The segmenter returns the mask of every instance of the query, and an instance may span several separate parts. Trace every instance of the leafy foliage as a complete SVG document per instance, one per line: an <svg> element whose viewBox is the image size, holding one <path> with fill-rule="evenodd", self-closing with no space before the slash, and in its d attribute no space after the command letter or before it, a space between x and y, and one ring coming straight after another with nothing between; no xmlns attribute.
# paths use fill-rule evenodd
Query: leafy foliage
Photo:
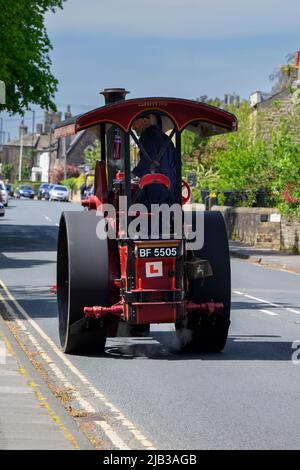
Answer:
<svg viewBox="0 0 300 470"><path fill-rule="evenodd" d="M60 183L64 178L64 166L61 164L53 168L53 169L50 174L50 179L52 183ZM67 178L77 178L80 174L80 170L74 165L67 165Z"/></svg>
<svg viewBox="0 0 300 470"><path fill-rule="evenodd" d="M101 148L99 139L95 139L94 143L93 144L93 148L89 148L85 149L84 153L85 161L86 164L89 165L90 169L94 170L96 163L96 161L101 159Z"/></svg>
<svg viewBox="0 0 300 470"><path fill-rule="evenodd" d="M205 188L223 193L229 190L243 192L243 200L240 204L251 206L255 204L258 192L264 190L267 195L267 204L271 206L277 206L281 211L290 215L300 216L300 146L297 140L300 128L300 106L295 99L295 107L288 113L281 113L279 120L270 125L266 125L265 114L259 113L255 118L246 101L239 108L231 107L230 111L237 115L239 126L239 132L213 137L206 141L205 146L191 144L183 160L183 174L185 178L189 172L195 173L197 177L197 183L193 193L196 200L200 200L200 191ZM276 103L276 109L280 109L280 103Z"/></svg>
<svg viewBox="0 0 300 470"><path fill-rule="evenodd" d="M40 105L44 109L56 109L53 99L58 83L50 71L51 63L49 54L52 48L44 24L44 15L49 10L54 12L56 8L61 8L64 0L20 0L14 1L0 0L0 79L6 83L6 105L0 105L0 110L4 109L12 113L24 113L24 109L28 109L31 103Z"/></svg>
<svg viewBox="0 0 300 470"><path fill-rule="evenodd" d="M12 168L13 170L13 165L9 163L3 163L2 166L2 176L4 180L10 180L11 176Z"/></svg>

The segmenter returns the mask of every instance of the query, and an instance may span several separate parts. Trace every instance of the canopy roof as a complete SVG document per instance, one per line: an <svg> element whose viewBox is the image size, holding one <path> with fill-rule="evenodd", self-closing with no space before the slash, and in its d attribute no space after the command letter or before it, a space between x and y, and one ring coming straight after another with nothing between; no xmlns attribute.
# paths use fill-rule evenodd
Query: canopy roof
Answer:
<svg viewBox="0 0 300 470"><path fill-rule="evenodd" d="M234 115L222 109L199 102L190 100L173 98L159 98L142 98L119 101L115 103L106 105L70 119L62 122L55 130L54 134L56 138L63 137L74 134L83 130L101 123L108 123L113 124L121 128L124 132L128 132L134 120L143 113L152 113L161 115L163 132L172 129L175 125L176 131L181 131L185 128L198 134L202 137L206 137L214 135L237 130L237 120Z"/></svg>

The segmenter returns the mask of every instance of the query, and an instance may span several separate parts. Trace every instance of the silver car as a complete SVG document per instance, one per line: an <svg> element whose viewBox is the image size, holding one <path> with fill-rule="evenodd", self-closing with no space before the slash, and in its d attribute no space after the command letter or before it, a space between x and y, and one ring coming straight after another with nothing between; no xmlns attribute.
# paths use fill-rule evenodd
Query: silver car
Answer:
<svg viewBox="0 0 300 470"><path fill-rule="evenodd" d="M5 214L5 209L3 203L0 202L0 217L3 217Z"/></svg>
<svg viewBox="0 0 300 470"><path fill-rule="evenodd" d="M8 204L8 193L5 186L4 182L0 181L0 200L3 204L6 208Z"/></svg>
<svg viewBox="0 0 300 470"><path fill-rule="evenodd" d="M64 201L68 202L69 200L69 191L67 187L62 185L53 185L49 192L49 200L51 201L55 200L60 201Z"/></svg>

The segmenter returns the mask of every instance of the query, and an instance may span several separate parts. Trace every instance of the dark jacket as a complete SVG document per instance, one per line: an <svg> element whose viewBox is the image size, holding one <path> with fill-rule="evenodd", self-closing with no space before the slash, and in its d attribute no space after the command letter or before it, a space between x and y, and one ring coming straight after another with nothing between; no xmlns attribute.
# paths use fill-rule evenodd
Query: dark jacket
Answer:
<svg viewBox="0 0 300 470"><path fill-rule="evenodd" d="M160 129L155 125L151 125L143 132L140 138L140 143L152 160L157 160L160 151L163 146L165 146L169 138L166 134L162 133ZM165 174L170 179L171 185L171 191L173 194L176 180L175 157L175 149L172 141L171 141L160 160L160 166L155 169L156 172ZM139 177L151 172L150 167L151 165L147 158L144 156L142 151L140 151L140 160L137 166L133 169L132 173Z"/></svg>

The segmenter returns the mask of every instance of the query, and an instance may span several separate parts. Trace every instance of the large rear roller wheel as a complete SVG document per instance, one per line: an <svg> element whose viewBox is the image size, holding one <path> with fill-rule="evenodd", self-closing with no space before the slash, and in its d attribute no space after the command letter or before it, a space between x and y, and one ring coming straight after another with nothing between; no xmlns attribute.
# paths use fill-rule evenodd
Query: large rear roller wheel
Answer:
<svg viewBox="0 0 300 470"><path fill-rule="evenodd" d="M222 302L224 305L224 309L216 315L204 315L190 314L183 322L176 324L177 335L180 342L181 351L188 351L219 352L223 350L226 344L230 322L231 288L230 257L226 229L223 217L221 213L216 211L207 211L204 215L204 245L202 249L194 252L195 256L202 259L206 259L210 262L213 272L213 276L205 278L204 282L200 279L190 280L190 287L189 298L196 303L208 302L212 300L216 302Z"/></svg>
<svg viewBox="0 0 300 470"><path fill-rule="evenodd" d="M96 234L96 226L100 219L94 212L63 212L60 221L58 240L57 261L57 288L59 333L62 350L66 353L103 353L106 340L106 330L100 320L85 319L83 310L84 306L108 305L108 293L109 265L107 240L100 240Z"/></svg>

